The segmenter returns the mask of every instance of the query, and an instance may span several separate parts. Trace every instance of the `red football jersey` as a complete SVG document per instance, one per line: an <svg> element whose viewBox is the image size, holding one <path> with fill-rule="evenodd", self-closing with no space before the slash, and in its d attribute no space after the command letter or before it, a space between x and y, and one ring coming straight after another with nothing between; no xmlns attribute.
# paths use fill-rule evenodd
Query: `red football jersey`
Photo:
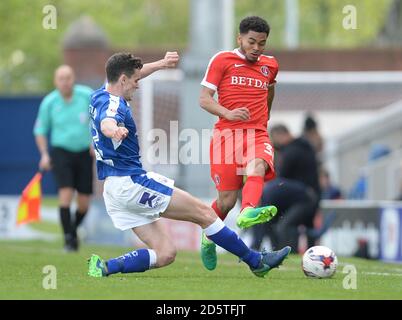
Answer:
<svg viewBox="0 0 402 320"><path fill-rule="evenodd" d="M276 59L272 56L261 55L257 62L249 62L239 49L231 51L221 51L212 57L207 68L206 73L201 83L204 86L217 91L219 104L230 110L242 107L247 107L250 112L250 119L247 121L229 121L220 117L214 128L220 129L229 128L233 129L240 128L252 128L266 130L268 119L268 94L270 85L276 82L275 78L278 72L278 64Z"/></svg>

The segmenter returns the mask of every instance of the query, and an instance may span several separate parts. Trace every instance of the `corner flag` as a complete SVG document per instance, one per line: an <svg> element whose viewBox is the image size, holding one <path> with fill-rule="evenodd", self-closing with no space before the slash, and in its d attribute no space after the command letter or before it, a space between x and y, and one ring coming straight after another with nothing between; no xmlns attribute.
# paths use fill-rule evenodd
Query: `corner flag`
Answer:
<svg viewBox="0 0 402 320"><path fill-rule="evenodd" d="M38 172L31 180L22 192L22 196L19 203L17 214L17 225L22 224L40 220L39 209L40 211L41 197L41 183L42 173Z"/></svg>

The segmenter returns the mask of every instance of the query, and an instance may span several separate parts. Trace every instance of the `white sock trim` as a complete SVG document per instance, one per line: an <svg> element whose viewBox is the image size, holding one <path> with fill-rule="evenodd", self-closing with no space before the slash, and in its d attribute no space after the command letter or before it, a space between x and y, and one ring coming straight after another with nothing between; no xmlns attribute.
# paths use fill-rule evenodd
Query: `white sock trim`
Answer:
<svg viewBox="0 0 402 320"><path fill-rule="evenodd" d="M150 259L149 263L149 267L150 269L154 267L156 264L157 260L157 256L155 251L151 249L148 249Z"/></svg>
<svg viewBox="0 0 402 320"><path fill-rule="evenodd" d="M217 233L225 227L225 225L221 219L219 218L217 218L213 223L204 229L204 233L208 236L209 236L213 235Z"/></svg>

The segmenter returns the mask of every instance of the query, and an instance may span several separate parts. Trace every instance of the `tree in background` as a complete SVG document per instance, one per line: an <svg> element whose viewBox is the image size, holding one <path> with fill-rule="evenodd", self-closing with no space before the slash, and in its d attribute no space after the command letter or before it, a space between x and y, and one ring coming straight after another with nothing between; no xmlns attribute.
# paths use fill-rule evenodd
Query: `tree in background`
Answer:
<svg viewBox="0 0 402 320"><path fill-rule="evenodd" d="M112 3L108 0L86 0L82 1L60 0L37 0L28 2L24 0L1 0L0 5L0 94L6 95L13 94L24 94L44 92L52 89L53 70L62 62L62 42L65 32L70 24L83 15L91 16L94 20L105 32L112 46L116 48L162 48L166 50L175 49L186 45L188 33L188 0L119 0ZM51 4L57 9L57 29L44 29L42 25L43 18L47 15L42 12L44 6Z"/></svg>
<svg viewBox="0 0 402 320"><path fill-rule="evenodd" d="M119 0L111 4L110 0L86 0L82 1L60 0L37 0L33 1L19 0L0 0L0 95L42 93L52 89L53 69L62 62L62 42L64 33L70 24L83 15L91 16L98 25L103 28L113 48L162 48L168 50L185 50L189 33L189 0ZM401 0L299 0L300 14L300 48L352 48L372 45L380 29L384 25L380 39L396 39L391 42L379 42L386 44L400 45L401 29ZM235 8L235 25L246 15L261 15L271 23L272 33L267 47L268 51L272 48L279 49L284 48L285 0L234 0ZM356 31L342 29L343 7L350 4L356 5L358 24ZM42 27L42 21L45 15L42 11L44 6L51 4L57 8L57 30L47 30ZM391 10L386 21L388 9ZM399 24L399 29L394 27Z"/></svg>

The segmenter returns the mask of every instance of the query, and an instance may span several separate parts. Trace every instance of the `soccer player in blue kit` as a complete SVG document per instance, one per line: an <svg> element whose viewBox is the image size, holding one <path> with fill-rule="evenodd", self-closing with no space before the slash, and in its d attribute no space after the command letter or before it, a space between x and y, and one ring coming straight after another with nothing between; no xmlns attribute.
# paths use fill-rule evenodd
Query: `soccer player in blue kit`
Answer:
<svg viewBox="0 0 402 320"><path fill-rule="evenodd" d="M94 277L103 277L117 273L143 272L149 269L166 266L174 261L176 254L175 247L159 217L192 222L198 224L210 239L245 262L256 276L263 277L273 268L278 267L291 251L289 246L277 251L269 252L265 251L259 252L251 250L241 239L218 218L213 209L188 193L174 186L174 181L153 172L146 172L142 167L136 126L128 102L139 85L139 80L160 69L175 67L179 59L177 52L167 52L165 58L153 63L143 65L140 59L129 53L117 53L110 57L106 64L107 84L93 93L90 106L90 112L92 120L92 135L96 158L98 179L105 180L103 195L107 211L115 227L121 230L131 229L149 247L136 250L106 261L94 254L90 257L88 275Z"/></svg>

